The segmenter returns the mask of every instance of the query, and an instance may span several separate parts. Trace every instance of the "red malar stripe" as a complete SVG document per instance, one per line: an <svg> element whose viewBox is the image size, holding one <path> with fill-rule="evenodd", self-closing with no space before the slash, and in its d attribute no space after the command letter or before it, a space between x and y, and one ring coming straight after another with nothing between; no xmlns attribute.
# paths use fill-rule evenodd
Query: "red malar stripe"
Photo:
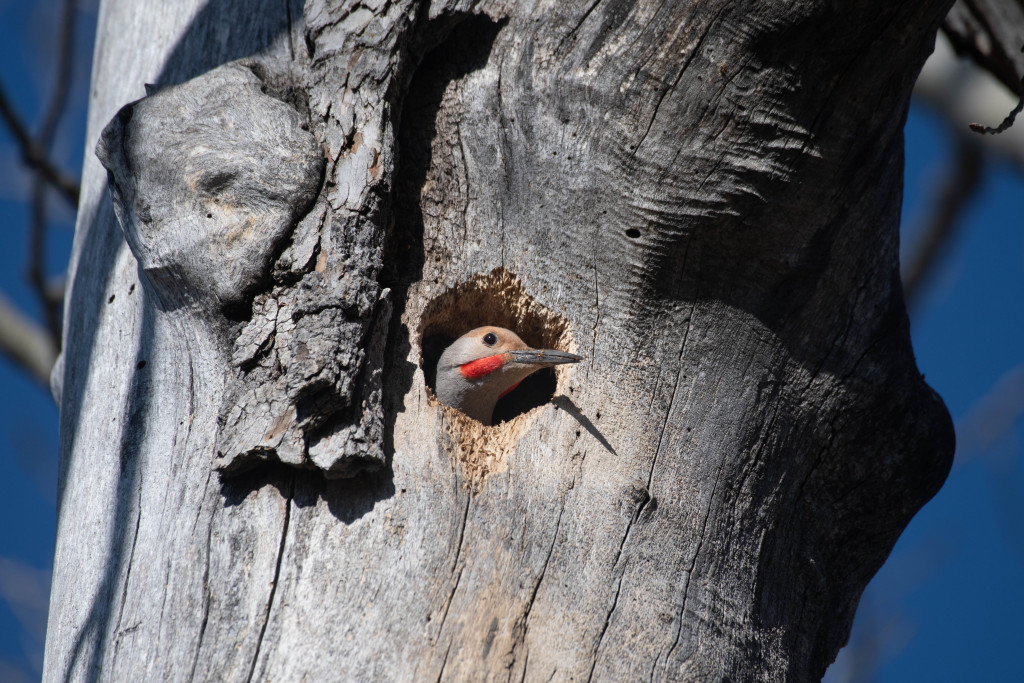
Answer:
<svg viewBox="0 0 1024 683"><path fill-rule="evenodd" d="M497 354L468 362L460 366L460 371L463 376L469 379L478 379L489 374L503 365L504 361L503 354Z"/></svg>

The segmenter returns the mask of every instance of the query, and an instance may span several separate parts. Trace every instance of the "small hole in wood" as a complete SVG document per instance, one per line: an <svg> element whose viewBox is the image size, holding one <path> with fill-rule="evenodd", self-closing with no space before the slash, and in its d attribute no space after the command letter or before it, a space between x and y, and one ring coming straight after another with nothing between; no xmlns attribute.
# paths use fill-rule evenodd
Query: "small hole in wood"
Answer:
<svg viewBox="0 0 1024 683"><path fill-rule="evenodd" d="M626 236L632 239L638 239L641 235L640 231L634 228L630 228L625 231Z"/></svg>

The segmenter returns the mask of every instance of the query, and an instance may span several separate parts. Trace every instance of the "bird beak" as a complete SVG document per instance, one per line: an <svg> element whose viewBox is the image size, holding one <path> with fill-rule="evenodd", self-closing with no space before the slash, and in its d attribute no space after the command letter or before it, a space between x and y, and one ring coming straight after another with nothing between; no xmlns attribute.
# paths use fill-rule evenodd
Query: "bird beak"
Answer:
<svg viewBox="0 0 1024 683"><path fill-rule="evenodd" d="M550 366L554 365L578 362L582 360L581 356L559 350L537 349L528 349L524 350L511 350L506 352L511 362L520 364Z"/></svg>

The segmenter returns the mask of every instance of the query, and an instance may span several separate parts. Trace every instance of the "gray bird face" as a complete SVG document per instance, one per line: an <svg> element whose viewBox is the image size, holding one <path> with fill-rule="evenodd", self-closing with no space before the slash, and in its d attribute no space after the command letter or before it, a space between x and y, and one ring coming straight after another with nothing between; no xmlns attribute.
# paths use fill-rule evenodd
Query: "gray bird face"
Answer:
<svg viewBox="0 0 1024 683"><path fill-rule="evenodd" d="M494 406L498 399L512 389L528 375L542 368L558 364L578 362L582 357L562 351L530 348L512 331L498 327L488 326L474 329L458 339L444 351L438 363L437 372L437 397L443 403L455 408L486 425L490 424Z"/></svg>

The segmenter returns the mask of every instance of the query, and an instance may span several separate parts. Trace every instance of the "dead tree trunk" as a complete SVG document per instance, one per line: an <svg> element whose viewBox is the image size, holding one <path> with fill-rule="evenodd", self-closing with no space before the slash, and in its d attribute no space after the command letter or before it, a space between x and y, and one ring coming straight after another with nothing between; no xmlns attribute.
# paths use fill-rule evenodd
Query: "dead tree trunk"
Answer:
<svg viewBox="0 0 1024 683"><path fill-rule="evenodd" d="M66 323L67 350L54 378L62 397L59 529L46 658L46 680L816 680L845 641L859 596L912 515L942 485L954 441L946 410L915 368L897 272L904 123L911 86L950 2L559 2L185 0L159 11L141 2L105 0L100 15L88 140L103 159L86 161ZM489 429L435 403L432 366L446 340L482 323L511 327L532 345L578 352L587 360L519 387Z"/></svg>

